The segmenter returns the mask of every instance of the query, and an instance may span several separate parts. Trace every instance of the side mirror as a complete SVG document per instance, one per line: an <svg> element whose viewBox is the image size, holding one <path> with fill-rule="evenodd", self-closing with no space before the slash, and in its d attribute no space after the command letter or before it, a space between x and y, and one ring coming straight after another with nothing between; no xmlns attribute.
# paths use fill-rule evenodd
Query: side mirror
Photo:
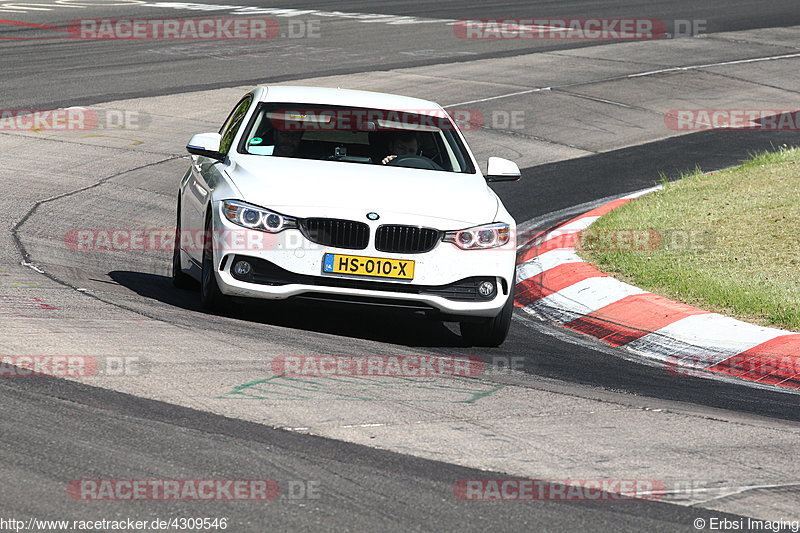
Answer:
<svg viewBox="0 0 800 533"><path fill-rule="evenodd" d="M210 158L222 161L226 156L220 152L221 136L219 133L204 133L194 135L186 146L186 150L191 154Z"/></svg>
<svg viewBox="0 0 800 533"><path fill-rule="evenodd" d="M519 168L516 163L509 160L497 157L490 157L488 161L487 173L485 177L487 182L516 181L520 179L521 175Z"/></svg>

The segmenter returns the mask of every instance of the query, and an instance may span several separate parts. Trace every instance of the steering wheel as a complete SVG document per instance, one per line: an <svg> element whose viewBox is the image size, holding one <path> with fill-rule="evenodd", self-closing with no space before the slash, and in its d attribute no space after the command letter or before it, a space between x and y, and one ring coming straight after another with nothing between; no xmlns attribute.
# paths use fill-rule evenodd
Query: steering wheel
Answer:
<svg viewBox="0 0 800 533"><path fill-rule="evenodd" d="M388 163L387 166L395 166L411 168L434 170L444 170L441 166L429 158L421 155L402 155L395 158Z"/></svg>

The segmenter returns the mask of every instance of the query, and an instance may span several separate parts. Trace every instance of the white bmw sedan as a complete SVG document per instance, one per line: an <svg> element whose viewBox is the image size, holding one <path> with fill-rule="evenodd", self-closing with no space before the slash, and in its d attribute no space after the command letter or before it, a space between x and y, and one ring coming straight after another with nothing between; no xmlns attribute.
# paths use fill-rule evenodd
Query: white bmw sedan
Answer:
<svg viewBox="0 0 800 533"><path fill-rule="evenodd" d="M512 317L515 264L515 222L486 182L519 179L520 171L514 162L491 157L484 177L455 122L441 106L429 101L371 92L305 87L273 86L255 88L238 102L218 133L196 134L186 147L193 160L180 184L173 272L174 285L185 289L199 282L202 307L211 310L222 308L232 296L277 300L298 299L379 306L425 312L443 321L459 321L462 337L472 345L497 346L506 339Z"/></svg>

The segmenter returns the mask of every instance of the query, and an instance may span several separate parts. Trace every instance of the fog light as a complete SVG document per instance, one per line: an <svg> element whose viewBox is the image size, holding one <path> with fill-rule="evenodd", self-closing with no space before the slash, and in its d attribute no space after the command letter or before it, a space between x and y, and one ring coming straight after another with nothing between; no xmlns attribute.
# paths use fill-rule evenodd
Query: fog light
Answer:
<svg viewBox="0 0 800 533"><path fill-rule="evenodd" d="M248 275L251 271L251 265L246 261L238 261L234 266L234 273L240 276L244 276Z"/></svg>
<svg viewBox="0 0 800 533"><path fill-rule="evenodd" d="M480 283L478 290L479 294L483 297L489 297L494 294L495 290L494 282L485 281Z"/></svg>

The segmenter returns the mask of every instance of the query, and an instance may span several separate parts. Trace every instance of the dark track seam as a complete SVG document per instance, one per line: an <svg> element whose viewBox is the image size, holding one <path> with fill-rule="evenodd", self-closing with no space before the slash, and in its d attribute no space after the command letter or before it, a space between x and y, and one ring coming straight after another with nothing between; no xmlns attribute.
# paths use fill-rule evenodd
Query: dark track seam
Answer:
<svg viewBox="0 0 800 533"><path fill-rule="evenodd" d="M22 265L26 266L43 275L52 281L61 285L72 289L98 301L114 306L157 321L177 327L184 328L183 326L169 322L154 316L149 315L138 310L119 303L110 301L88 291L77 291L77 287L40 268L31 261L31 256L20 237L19 232L22 227L33 215L39 207L47 203L75 195L100 186L121 175L178 159L184 156L173 156L158 161L116 173L101 179L95 183L42 200L36 202L30 210L11 228L11 235L15 245L23 260Z"/></svg>

